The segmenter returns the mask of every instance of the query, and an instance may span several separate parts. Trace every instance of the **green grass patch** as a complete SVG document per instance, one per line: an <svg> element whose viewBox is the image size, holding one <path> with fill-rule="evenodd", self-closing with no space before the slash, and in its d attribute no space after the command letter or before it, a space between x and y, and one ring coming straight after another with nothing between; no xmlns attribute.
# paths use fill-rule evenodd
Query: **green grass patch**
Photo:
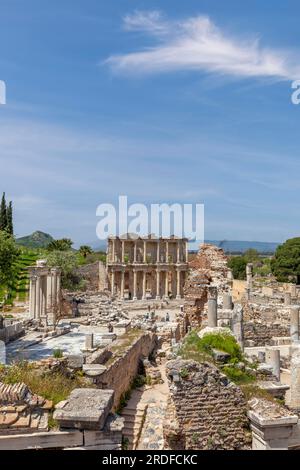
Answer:
<svg viewBox="0 0 300 470"><path fill-rule="evenodd" d="M76 374L72 376L67 376L60 372L49 371L43 372L35 368L32 363L24 362L19 362L9 366L4 366L0 367L0 381L7 384L12 384L22 382L26 384L32 392L45 398L53 401L54 405L63 400L67 399L73 389L78 388L90 387L93 386L83 378Z"/></svg>
<svg viewBox="0 0 300 470"><path fill-rule="evenodd" d="M213 334L209 333L200 338L195 330L188 334L183 343L183 346L180 348L179 353L184 359L191 359L198 360L198 363L213 357L213 348L230 354L232 361L240 361L243 357L241 349L235 339L231 334L223 333Z"/></svg>
<svg viewBox="0 0 300 470"><path fill-rule="evenodd" d="M241 370L237 368L232 365L226 365L226 366L222 368L222 372L233 382L239 385L242 384L249 384L255 382L256 380L255 376L251 374Z"/></svg>

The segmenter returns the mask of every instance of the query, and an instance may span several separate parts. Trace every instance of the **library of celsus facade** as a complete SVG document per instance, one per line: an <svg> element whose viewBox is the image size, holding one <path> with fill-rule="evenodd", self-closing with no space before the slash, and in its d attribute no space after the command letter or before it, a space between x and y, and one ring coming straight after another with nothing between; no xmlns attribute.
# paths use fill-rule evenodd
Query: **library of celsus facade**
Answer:
<svg viewBox="0 0 300 470"><path fill-rule="evenodd" d="M111 293L122 299L129 300L138 300L175 298L180 299L183 295L183 288L188 267L188 240L179 238L173 236L169 238L157 238L152 235L145 237L139 237L132 235L124 237L109 237L107 249L107 270L110 283Z"/></svg>

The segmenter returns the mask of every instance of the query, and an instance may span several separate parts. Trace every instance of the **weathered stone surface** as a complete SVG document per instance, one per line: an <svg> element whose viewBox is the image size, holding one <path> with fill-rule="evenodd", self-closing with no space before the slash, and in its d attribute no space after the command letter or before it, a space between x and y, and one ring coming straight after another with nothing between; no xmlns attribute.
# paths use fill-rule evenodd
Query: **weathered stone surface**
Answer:
<svg viewBox="0 0 300 470"><path fill-rule="evenodd" d="M111 410L113 402L114 390L100 390L87 388L85 389L76 389L72 391L69 398L65 402L62 407L59 407L54 413L54 417L58 422L61 428L94 429L102 430L106 419Z"/></svg>
<svg viewBox="0 0 300 470"><path fill-rule="evenodd" d="M170 382L170 397L164 427L164 433L167 449L233 449L248 449L250 436L247 430L246 403L241 389L232 383L213 365L206 363L201 364L193 361L177 359L167 363L167 371L172 371L173 376L177 371L178 382Z"/></svg>

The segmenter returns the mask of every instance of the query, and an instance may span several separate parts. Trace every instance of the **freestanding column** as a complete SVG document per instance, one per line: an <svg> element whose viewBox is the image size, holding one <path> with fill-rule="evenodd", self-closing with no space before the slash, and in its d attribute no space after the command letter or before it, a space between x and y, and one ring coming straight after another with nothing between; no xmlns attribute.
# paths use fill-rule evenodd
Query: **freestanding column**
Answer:
<svg viewBox="0 0 300 470"><path fill-rule="evenodd" d="M278 381L280 381L280 351L279 349L271 348L266 348L266 363L272 366L273 371L273 375L277 378Z"/></svg>
<svg viewBox="0 0 300 470"><path fill-rule="evenodd" d="M292 342L296 342L299 341L299 306L292 306L290 309L290 330L291 340Z"/></svg>
<svg viewBox="0 0 300 470"><path fill-rule="evenodd" d="M252 263L248 263L246 267L246 273L247 283L247 287L251 290L252 290L253 284L253 265Z"/></svg>
<svg viewBox="0 0 300 470"><path fill-rule="evenodd" d="M213 327L211 328L217 327L217 300L213 298L210 298L208 301L208 327Z"/></svg>
<svg viewBox="0 0 300 470"><path fill-rule="evenodd" d="M160 272L158 269L156 272L156 299L159 300L160 298Z"/></svg>
<svg viewBox="0 0 300 470"><path fill-rule="evenodd" d="M223 295L223 309L233 310L232 296L230 294L226 293L224 294Z"/></svg>
<svg viewBox="0 0 300 470"><path fill-rule="evenodd" d="M169 275L167 270L165 273L165 298L168 298L169 296Z"/></svg>
<svg viewBox="0 0 300 470"><path fill-rule="evenodd" d="M46 327L47 325L47 278L44 274L41 278L41 292L42 296L41 301L41 305L42 311L41 309L41 314L44 320Z"/></svg>
<svg viewBox="0 0 300 470"><path fill-rule="evenodd" d="M232 331L238 343L242 350L243 350L244 346L244 335L243 314L243 309L241 305L237 304L234 307L233 314L232 312L231 327Z"/></svg>
<svg viewBox="0 0 300 470"><path fill-rule="evenodd" d="M146 271L143 271L143 292L142 297L145 301L146 297Z"/></svg>
<svg viewBox="0 0 300 470"><path fill-rule="evenodd" d="M121 299L124 299L124 289L125 277L125 273L123 270L121 273Z"/></svg>
<svg viewBox="0 0 300 470"><path fill-rule="evenodd" d="M181 273L179 269L177 271L177 293L176 297L177 299L181 299L181 282L180 284L181 278Z"/></svg>
<svg viewBox="0 0 300 470"><path fill-rule="evenodd" d="M137 272L134 268L133 273L133 300L137 300Z"/></svg>

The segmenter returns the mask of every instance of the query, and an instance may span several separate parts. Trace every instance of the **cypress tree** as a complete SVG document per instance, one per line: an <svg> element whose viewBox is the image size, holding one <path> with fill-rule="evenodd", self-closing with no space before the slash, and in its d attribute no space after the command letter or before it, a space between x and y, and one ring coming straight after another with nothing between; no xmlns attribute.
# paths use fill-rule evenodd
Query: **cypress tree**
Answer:
<svg viewBox="0 0 300 470"><path fill-rule="evenodd" d="M3 192L0 208L0 230L5 230L7 227L7 209L6 205L5 192Z"/></svg>
<svg viewBox="0 0 300 470"><path fill-rule="evenodd" d="M12 201L10 201L8 206L7 209L6 213L7 221L7 225L6 229L9 234L12 235L13 235L13 214Z"/></svg>

